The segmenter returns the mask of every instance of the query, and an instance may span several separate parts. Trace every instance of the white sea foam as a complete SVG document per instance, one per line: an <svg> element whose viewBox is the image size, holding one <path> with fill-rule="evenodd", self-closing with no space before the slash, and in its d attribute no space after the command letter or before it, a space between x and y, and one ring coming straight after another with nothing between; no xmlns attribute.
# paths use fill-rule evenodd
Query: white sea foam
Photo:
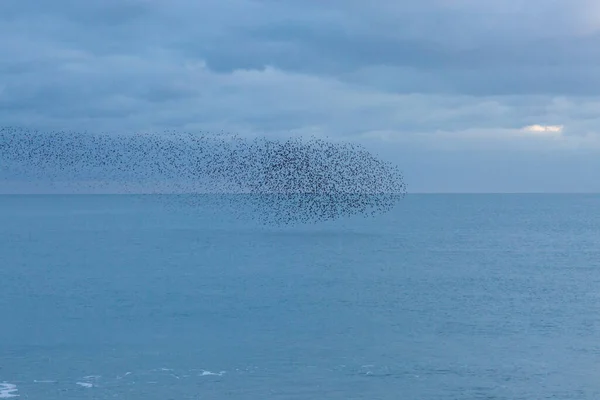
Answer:
<svg viewBox="0 0 600 400"><path fill-rule="evenodd" d="M8 383L9 382L3 382L1 383L0 384L0 398L10 398L19 397L18 393L17 395L18 390L16 385Z"/></svg>
<svg viewBox="0 0 600 400"><path fill-rule="evenodd" d="M51 380L34 380L34 383L44 383L48 384L53 383L57 383L57 381Z"/></svg>
<svg viewBox="0 0 600 400"><path fill-rule="evenodd" d="M78 385L85 388L91 388L97 386L93 383L101 378L101 376L99 375L91 375L81 378L84 380L76 383Z"/></svg>
<svg viewBox="0 0 600 400"><path fill-rule="evenodd" d="M224 372L226 371L221 371L217 373L205 370L202 370L199 376L221 376L226 373Z"/></svg>
<svg viewBox="0 0 600 400"><path fill-rule="evenodd" d="M117 376L117 378L118 380L123 379L123 378L128 376L132 374L132 372L126 372L125 374L121 376Z"/></svg>

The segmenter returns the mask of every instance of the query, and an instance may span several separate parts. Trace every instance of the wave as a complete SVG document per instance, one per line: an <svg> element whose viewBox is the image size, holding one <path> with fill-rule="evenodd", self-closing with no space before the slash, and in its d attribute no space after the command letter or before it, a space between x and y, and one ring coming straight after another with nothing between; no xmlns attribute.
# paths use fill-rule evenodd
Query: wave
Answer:
<svg viewBox="0 0 600 400"><path fill-rule="evenodd" d="M17 395L18 390L16 385L7 382L4 382L0 383L0 398L12 398L19 397L18 393Z"/></svg>

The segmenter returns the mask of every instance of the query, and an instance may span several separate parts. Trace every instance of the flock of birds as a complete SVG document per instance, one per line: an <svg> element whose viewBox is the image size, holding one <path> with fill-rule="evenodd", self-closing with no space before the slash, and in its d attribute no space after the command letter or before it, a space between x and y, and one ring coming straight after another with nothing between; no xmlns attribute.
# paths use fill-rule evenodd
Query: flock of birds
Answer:
<svg viewBox="0 0 600 400"><path fill-rule="evenodd" d="M10 127L0 129L0 173L15 179L50 182L68 182L91 186L109 182L117 185L122 192L135 191L140 185L171 193L221 193L223 200L241 202L250 207L233 207L266 223L282 224L303 223L331 220L350 215L373 215L389 211L405 193L406 189L401 173L395 165L378 159L362 147L352 143L337 143L315 138L305 139L295 138L278 140L265 138L246 139L235 135L165 132L158 134L100 134L81 132L46 132Z"/></svg>

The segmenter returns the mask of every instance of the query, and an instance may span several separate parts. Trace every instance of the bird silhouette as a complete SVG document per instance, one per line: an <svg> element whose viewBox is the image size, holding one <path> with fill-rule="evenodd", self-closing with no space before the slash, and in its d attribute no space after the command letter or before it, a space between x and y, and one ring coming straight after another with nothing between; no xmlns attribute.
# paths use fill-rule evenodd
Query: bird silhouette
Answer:
<svg viewBox="0 0 600 400"><path fill-rule="evenodd" d="M0 167L8 174L31 180L80 182L83 189L104 182L118 183L125 192L135 190L135 184L162 186L162 191L193 194L198 193L200 183L204 192L226 194L221 201L242 201L248 206L243 213L265 224L286 224L311 223L356 215L373 216L389 211L406 192L403 176L397 166L379 159L362 147L354 143L331 142L317 138L291 138L285 139L259 138L249 139L223 133L218 134L177 132L120 134L55 131L45 132L14 127L0 128Z"/></svg>

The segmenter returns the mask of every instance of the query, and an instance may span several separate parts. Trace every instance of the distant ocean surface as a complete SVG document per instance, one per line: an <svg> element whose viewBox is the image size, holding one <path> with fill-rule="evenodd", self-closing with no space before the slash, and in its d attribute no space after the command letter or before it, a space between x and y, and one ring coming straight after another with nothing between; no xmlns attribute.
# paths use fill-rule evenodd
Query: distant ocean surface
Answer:
<svg viewBox="0 0 600 400"><path fill-rule="evenodd" d="M217 197L192 205L158 196L0 196L0 398L53 400L72 399L182 400L187 399L418 399L600 399L600 195L407 195L391 213L367 220L359 217L318 224L292 227L267 227L240 221L220 211Z"/></svg>

